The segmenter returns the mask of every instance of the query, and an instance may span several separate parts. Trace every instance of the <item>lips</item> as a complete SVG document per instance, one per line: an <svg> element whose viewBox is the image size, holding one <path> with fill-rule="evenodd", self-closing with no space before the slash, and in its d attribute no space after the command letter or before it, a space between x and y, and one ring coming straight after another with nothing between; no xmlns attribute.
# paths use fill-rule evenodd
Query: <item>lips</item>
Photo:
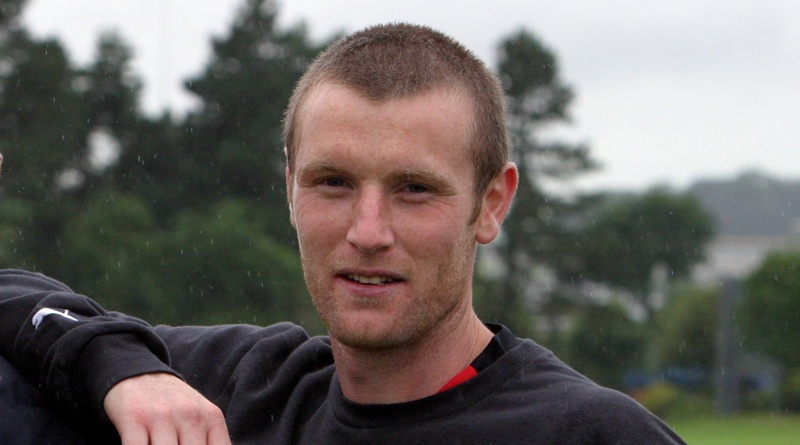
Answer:
<svg viewBox="0 0 800 445"><path fill-rule="evenodd" d="M383 285L391 283L396 280L392 277L380 275L373 275L351 274L347 274L346 276L348 280L360 283L360 284L379 285Z"/></svg>

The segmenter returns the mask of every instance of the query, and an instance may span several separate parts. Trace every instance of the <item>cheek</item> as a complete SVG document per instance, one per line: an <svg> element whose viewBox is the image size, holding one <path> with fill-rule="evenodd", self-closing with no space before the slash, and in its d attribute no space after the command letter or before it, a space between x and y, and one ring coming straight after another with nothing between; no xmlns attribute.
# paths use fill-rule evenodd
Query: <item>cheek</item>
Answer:
<svg viewBox="0 0 800 445"><path fill-rule="evenodd" d="M400 225L405 228L404 244L412 251L417 258L434 263L448 263L450 258L461 256L468 252L470 246L474 239L474 231L472 226L467 226L464 220L454 221L443 217L441 218L413 219ZM438 268L440 264L433 264L432 267Z"/></svg>
<svg viewBox="0 0 800 445"><path fill-rule="evenodd" d="M341 209L328 209L323 202L316 200L302 200L295 203L293 210L293 220L301 250L305 250L305 253L314 253L315 249L322 249L326 244L334 243L337 238L343 238L346 231L346 223Z"/></svg>
<svg viewBox="0 0 800 445"><path fill-rule="evenodd" d="M470 236L474 237L474 224L469 224L469 217L472 211L464 206L450 204L428 207L415 212L397 212L394 225L396 230L405 232L406 239L422 246L427 246L432 249L440 248L440 246L457 244Z"/></svg>

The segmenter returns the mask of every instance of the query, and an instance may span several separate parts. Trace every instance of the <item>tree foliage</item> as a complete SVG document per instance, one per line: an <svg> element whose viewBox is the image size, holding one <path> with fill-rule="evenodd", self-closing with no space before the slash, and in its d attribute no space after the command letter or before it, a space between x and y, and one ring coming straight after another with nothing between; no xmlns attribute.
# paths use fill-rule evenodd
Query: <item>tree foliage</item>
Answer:
<svg viewBox="0 0 800 445"><path fill-rule="evenodd" d="M522 30L501 41L498 71L506 92L508 104L508 128L511 139L511 158L517 165L520 175L519 185L514 204L505 223L502 237L497 244L496 253L504 272L493 288L491 302L483 311L487 316L507 323L523 335L532 333L530 322L530 287L533 280L532 272L537 266L553 264L559 253L557 246L563 237L563 218L568 212L568 205L543 189L541 182L545 179L562 179L577 174L593 167L586 146L546 141L541 138L541 131L548 126L568 120L568 108L573 96L571 89L561 81L556 56L528 31Z"/></svg>
<svg viewBox="0 0 800 445"><path fill-rule="evenodd" d="M187 85L199 97L200 107L181 120L167 114L153 119L143 115L138 107L141 83L130 67L132 54L126 43L114 33L100 35L94 60L85 67L73 66L58 40L34 38L18 26L13 13L22 2L0 1L0 60L0 149L6 158L0 191L0 266L34 269L65 280L76 290L92 296L108 306L155 322L182 323L248 322L267 323L288 319L304 323L316 333L321 330L306 292L286 213L280 136L281 114L294 82L319 47L309 44L303 26L284 31L276 26L276 2L256 0L246 1L228 35L213 42L213 56L204 74Z"/></svg>
<svg viewBox="0 0 800 445"><path fill-rule="evenodd" d="M615 304L589 306L575 321L571 329L567 334L566 359L573 367L598 383L610 387L621 388L625 371L641 366L648 339L648 332L645 327L632 320L623 307Z"/></svg>
<svg viewBox="0 0 800 445"><path fill-rule="evenodd" d="M798 354L797 339L800 335L800 251L775 252L766 258L757 270L747 277L743 285L744 295L737 312L738 323L744 336L745 344L754 350L763 351L782 364L790 368L800 367L800 354Z"/></svg>
<svg viewBox="0 0 800 445"><path fill-rule="evenodd" d="M615 200L584 216L584 225L575 238L575 243L567 246L572 252L560 269L565 279L580 280L586 279L626 289L637 299L647 318L651 317L658 304L650 299L651 285L660 268L668 281L687 276L693 266L705 258L705 247L714 234L714 221L691 195L673 193L663 189L655 188L644 194L625 197Z"/></svg>
<svg viewBox="0 0 800 445"><path fill-rule="evenodd" d="M269 228L271 234L287 243L294 237L289 222L284 186L284 162L281 125L283 114L294 84L314 56L322 47L308 42L306 29L302 26L287 30L277 28L277 6L275 2L263 0L247 0L226 38L213 40L214 55L202 76L186 83L187 88L198 96L203 106L199 111L188 116L185 126L186 146L190 154L182 179L191 178L184 187L187 199L193 201L223 197L239 197L259 200L272 216L273 227Z"/></svg>
<svg viewBox="0 0 800 445"><path fill-rule="evenodd" d="M715 357L715 345L717 333L717 307L719 290L714 288L683 288L677 291L657 317L658 335L655 341L657 367L661 369L673 367L693 368L708 371L713 368Z"/></svg>

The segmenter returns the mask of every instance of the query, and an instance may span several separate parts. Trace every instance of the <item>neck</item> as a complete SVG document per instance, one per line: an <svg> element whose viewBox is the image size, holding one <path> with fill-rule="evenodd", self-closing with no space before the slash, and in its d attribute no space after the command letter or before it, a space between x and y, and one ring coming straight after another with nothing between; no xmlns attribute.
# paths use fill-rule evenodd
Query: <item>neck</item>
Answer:
<svg viewBox="0 0 800 445"><path fill-rule="evenodd" d="M480 321L473 311L469 310L464 316L450 327L440 326L416 344L397 349L381 351L366 351L348 347L332 338L333 351L340 383L345 396L355 402L365 404L378 404L401 403L433 395L453 377L464 369L480 354L490 341L493 335Z"/></svg>

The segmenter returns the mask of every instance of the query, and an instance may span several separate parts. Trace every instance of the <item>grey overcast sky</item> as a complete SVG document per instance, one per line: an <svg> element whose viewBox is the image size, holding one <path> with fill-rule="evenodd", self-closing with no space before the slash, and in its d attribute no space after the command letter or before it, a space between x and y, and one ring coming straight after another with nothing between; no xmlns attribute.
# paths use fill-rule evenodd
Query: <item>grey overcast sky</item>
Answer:
<svg viewBox="0 0 800 445"><path fill-rule="evenodd" d="M601 168L569 185L574 190L616 189L641 190L658 184L680 189L701 178L727 179L747 170L758 170L783 179L800 179L800 2L789 0L679 0L669 1L575 0L457 0L281 0L279 20L285 27L304 20L313 38L321 40L338 31L351 31L380 22L405 21L432 26L458 39L492 66L496 65L495 49L500 40L523 27L535 34L558 56L562 78L575 90L571 125L556 131L561 138L588 143ZM85 64L92 58L99 32L115 28L135 50L134 70L145 82L143 104L146 111L155 113L167 108L179 113L194 105L191 97L181 90L182 81L199 73L210 55L210 36L223 36L244 0L30 0L23 17L26 25L36 36L56 36L65 44L75 64Z"/></svg>

